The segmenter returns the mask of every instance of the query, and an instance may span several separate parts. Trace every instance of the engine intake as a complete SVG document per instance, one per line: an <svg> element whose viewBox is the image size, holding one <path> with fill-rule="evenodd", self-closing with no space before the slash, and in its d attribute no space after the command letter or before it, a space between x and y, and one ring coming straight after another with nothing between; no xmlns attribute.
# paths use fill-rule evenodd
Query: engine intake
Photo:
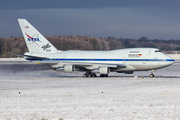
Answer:
<svg viewBox="0 0 180 120"><path fill-rule="evenodd" d="M64 71L67 72L74 72L75 70L75 69L74 65L65 65L64 67Z"/></svg>
<svg viewBox="0 0 180 120"><path fill-rule="evenodd" d="M99 70L100 74L109 74L110 69L107 67L100 67Z"/></svg>

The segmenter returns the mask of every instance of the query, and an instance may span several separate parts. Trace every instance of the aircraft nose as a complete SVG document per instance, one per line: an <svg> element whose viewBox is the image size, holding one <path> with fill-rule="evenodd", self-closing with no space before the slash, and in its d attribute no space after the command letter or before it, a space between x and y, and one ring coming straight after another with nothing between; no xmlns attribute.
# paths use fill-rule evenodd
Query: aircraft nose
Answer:
<svg viewBox="0 0 180 120"><path fill-rule="evenodd" d="M172 64L176 61L173 59L171 59L169 60L170 64Z"/></svg>
<svg viewBox="0 0 180 120"><path fill-rule="evenodd" d="M167 60L167 65L170 65L174 63L176 61L174 59L168 56L167 57L166 62Z"/></svg>

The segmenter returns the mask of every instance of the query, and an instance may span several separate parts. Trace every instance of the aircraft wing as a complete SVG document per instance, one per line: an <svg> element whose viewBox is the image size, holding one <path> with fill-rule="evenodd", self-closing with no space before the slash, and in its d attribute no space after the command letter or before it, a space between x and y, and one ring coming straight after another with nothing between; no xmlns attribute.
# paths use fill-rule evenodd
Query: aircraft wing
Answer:
<svg viewBox="0 0 180 120"><path fill-rule="evenodd" d="M126 65L122 64L111 64L97 63L92 63L94 64L90 63L86 64L88 63L84 64L86 63L80 63L78 64L74 64L76 69L82 70L83 71L87 71L92 68L98 69L103 66L104 66L114 69L126 68Z"/></svg>
<svg viewBox="0 0 180 120"><path fill-rule="evenodd" d="M124 64L118 64L104 63L95 63L81 62L75 62L77 63L71 62L62 62L65 64L70 64L78 66L87 67L95 65L101 67L101 66L105 66L115 68L119 67L117 68L126 68L126 65Z"/></svg>
<svg viewBox="0 0 180 120"><path fill-rule="evenodd" d="M79 63L75 62L77 63L67 62L62 62L65 64L70 64L81 67L85 67L98 66L99 67L104 66L112 68L126 68L126 65L122 64L117 64L103 63L91 63L77 62Z"/></svg>
<svg viewBox="0 0 180 120"><path fill-rule="evenodd" d="M85 70L85 71L89 69L93 69L91 68L95 69L93 68L97 69L104 66L111 68L119 69L122 68L126 68L126 65L124 64L116 64L102 63L80 63L82 62L77 63L73 63L67 62L67 64L71 64L75 66L76 69Z"/></svg>
<svg viewBox="0 0 180 120"><path fill-rule="evenodd" d="M115 69L126 68L126 65L122 64L117 64L103 63L89 63L85 62L87 63L81 62L76 63L78 62L74 63L75 62L60 62L62 63L51 64L51 63L49 64L53 66L51 67L58 68L62 68L64 66L68 65L72 65L77 69L81 71L90 71L95 69L99 69L101 67L109 67L111 69Z"/></svg>

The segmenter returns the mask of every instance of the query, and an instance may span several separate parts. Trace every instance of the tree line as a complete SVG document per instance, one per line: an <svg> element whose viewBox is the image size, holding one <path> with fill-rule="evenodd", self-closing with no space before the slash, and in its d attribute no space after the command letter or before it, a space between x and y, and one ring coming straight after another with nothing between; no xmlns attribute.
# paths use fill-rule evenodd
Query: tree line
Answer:
<svg viewBox="0 0 180 120"><path fill-rule="evenodd" d="M110 50L127 48L131 48L144 47L144 48L148 47L153 48L157 48L165 52L172 51L180 51L180 40L163 40L153 39L149 39L146 37L141 37L138 39L122 38L118 38L118 39L112 36L105 38L98 38L86 36L82 36L76 35L78 36L46 36L46 37L57 49L62 50L94 50L101 51ZM28 50L23 37L15 37L5 38L1 37L0 40L0 56L1 58L12 57L16 57L6 53L8 52L20 54L25 54L23 53L28 52Z"/></svg>

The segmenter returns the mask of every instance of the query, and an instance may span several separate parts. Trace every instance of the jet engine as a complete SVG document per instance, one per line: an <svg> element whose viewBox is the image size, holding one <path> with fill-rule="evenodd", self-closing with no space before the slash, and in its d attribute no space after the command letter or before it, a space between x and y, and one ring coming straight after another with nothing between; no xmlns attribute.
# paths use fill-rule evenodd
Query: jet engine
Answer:
<svg viewBox="0 0 180 120"><path fill-rule="evenodd" d="M74 65L65 65L64 67L64 71L67 72L74 72L75 68Z"/></svg>
<svg viewBox="0 0 180 120"><path fill-rule="evenodd" d="M100 67L99 70L100 74L109 74L109 70L110 71L108 67Z"/></svg>

